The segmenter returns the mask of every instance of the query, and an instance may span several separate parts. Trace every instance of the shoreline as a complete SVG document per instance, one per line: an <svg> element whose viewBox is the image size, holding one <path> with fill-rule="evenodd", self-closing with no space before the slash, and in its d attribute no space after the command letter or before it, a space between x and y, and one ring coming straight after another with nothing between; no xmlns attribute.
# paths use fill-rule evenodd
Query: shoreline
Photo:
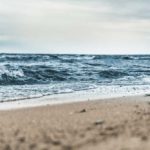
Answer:
<svg viewBox="0 0 150 150"><path fill-rule="evenodd" d="M24 150L57 150L96 150L100 149L107 150L124 150L142 150L140 149L149 150L150 148L150 96L134 96L130 97L126 97L96 100L80 102L69 103L65 103L58 105L52 105L38 106L30 108L18 109L4 111L0 111L0 149L5 150L12 149L10 150L15 150L19 149Z"/></svg>
<svg viewBox="0 0 150 150"><path fill-rule="evenodd" d="M101 87L99 88L86 90L80 91L76 91L72 93L67 93L57 94L53 95L27 98L20 99L16 99L8 101L2 100L4 101L0 102L0 111L3 110L27 108L28 107L34 107L50 105L54 105L66 103L82 102L87 101L101 100L117 98L128 97L135 97L140 96L149 95L149 86L143 86L136 90L135 86L127 86L120 88L117 91L115 87L111 89L112 91L112 93L107 93L106 91L110 89L109 85L105 90Z"/></svg>
<svg viewBox="0 0 150 150"><path fill-rule="evenodd" d="M13 110L27 108L31 108L47 106L60 105L66 104L70 104L84 102L101 101L105 101L110 100L110 101L114 99L130 98L149 97L149 94L139 94L135 95L133 94L125 96L123 95L105 96L98 96L98 95L94 97L92 94L92 96L91 97L84 96L80 95L79 97L74 96L73 98L72 95L73 94L75 93L67 94L67 93L65 94L59 94L55 96L51 95L52 96L46 96L34 98L30 98L21 100L8 101L4 102L6 101L0 103L0 111L6 110ZM90 98L92 97L93 96L93 98ZM71 99L73 100L70 100Z"/></svg>
<svg viewBox="0 0 150 150"><path fill-rule="evenodd" d="M83 90L68 92L61 93L49 95L45 94L47 93L42 93L39 95L35 93L35 95L30 95L30 94L25 97L25 96L20 97L14 96L12 95L9 100L4 96L5 97L4 100L1 96L0 103L0 110L5 108L8 109L20 107L24 107L23 105L25 105L25 107L30 107L35 106L41 105L66 103L70 102L83 101L99 99L108 99L117 97L136 96L148 94L150 91L150 86L148 85L144 85L138 86L140 85L130 86L123 86L116 85L112 86L100 86L96 88L92 88ZM16 89L18 90L14 93L19 93L19 88Z"/></svg>

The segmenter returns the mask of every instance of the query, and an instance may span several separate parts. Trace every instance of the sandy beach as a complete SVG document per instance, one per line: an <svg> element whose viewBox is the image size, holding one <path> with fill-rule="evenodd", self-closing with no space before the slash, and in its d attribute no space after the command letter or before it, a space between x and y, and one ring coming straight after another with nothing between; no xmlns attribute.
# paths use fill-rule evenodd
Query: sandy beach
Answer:
<svg viewBox="0 0 150 150"><path fill-rule="evenodd" d="M130 97L116 98L104 100L95 101L79 102L67 104L62 104L50 106L50 105L31 108L23 108L21 109L0 111L0 150L68 150L126 150L150 150L150 96L141 96L139 97Z"/></svg>

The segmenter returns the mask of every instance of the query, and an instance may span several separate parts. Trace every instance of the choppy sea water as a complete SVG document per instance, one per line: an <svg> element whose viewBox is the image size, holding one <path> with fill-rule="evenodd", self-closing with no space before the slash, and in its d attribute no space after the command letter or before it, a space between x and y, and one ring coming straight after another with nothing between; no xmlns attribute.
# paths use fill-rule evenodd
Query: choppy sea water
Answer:
<svg viewBox="0 0 150 150"><path fill-rule="evenodd" d="M101 96L125 95L150 93L150 55L59 55L37 54L0 54L0 102L6 101L19 100L42 97L47 96L56 96L60 94L77 93L84 93L84 95L94 92L100 97Z"/></svg>

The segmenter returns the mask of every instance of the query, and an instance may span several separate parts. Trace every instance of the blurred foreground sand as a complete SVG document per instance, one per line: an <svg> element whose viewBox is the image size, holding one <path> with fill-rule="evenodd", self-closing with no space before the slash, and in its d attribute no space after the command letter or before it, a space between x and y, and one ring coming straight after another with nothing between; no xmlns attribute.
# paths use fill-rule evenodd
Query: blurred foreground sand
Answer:
<svg viewBox="0 0 150 150"><path fill-rule="evenodd" d="M65 104L50 106L49 105L40 107L32 108L27 108L15 110L0 111L0 150L68 150L150 150L150 101L150 97L148 96L142 97L131 97L117 98L105 100L82 102L73 103L69 104Z"/></svg>

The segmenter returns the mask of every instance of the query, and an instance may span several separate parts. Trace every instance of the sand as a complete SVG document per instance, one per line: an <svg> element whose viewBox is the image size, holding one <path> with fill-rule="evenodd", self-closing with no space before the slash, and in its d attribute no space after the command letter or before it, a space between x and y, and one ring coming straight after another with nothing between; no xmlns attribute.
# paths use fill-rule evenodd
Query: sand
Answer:
<svg viewBox="0 0 150 150"><path fill-rule="evenodd" d="M132 97L116 98L105 100L94 101L80 102L50 106L50 105L31 108L25 108L14 110L0 111L0 150L150 150L150 96L141 96L139 97Z"/></svg>

